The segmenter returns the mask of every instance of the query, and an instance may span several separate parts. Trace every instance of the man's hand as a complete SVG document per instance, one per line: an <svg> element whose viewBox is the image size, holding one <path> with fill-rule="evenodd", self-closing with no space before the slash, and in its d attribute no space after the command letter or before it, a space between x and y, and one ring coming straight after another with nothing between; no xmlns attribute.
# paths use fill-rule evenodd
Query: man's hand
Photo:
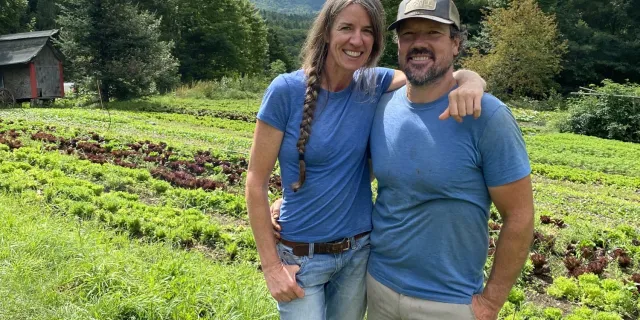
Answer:
<svg viewBox="0 0 640 320"><path fill-rule="evenodd" d="M496 305L487 299L481 294L473 295L472 302L472 309L477 320L496 320L500 311L501 307Z"/></svg>
<svg viewBox="0 0 640 320"><path fill-rule="evenodd" d="M304 290L296 283L296 274L300 267L296 265L285 265L280 263L271 267L263 268L264 276L266 280L268 288L273 298L279 302L289 302L296 299L304 297Z"/></svg>
<svg viewBox="0 0 640 320"><path fill-rule="evenodd" d="M456 121L461 122L463 117L473 115L476 120L481 115L481 102L486 86L486 82L475 72L468 70L459 70L454 73L454 77L459 85L460 86L449 94L449 104L448 109L439 116L439 120L445 120L452 116Z"/></svg>
<svg viewBox="0 0 640 320"><path fill-rule="evenodd" d="M278 221L280 214L280 210L282 203L282 198L278 199L271 205L270 209L271 217L271 221L275 238L279 240L281 239L280 233L281 231L281 227Z"/></svg>

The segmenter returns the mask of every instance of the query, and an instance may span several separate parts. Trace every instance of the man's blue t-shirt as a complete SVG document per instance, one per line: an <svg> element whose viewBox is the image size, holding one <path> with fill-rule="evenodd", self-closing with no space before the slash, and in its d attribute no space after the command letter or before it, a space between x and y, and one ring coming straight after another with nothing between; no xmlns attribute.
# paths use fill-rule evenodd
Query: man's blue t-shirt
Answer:
<svg viewBox="0 0 640 320"><path fill-rule="evenodd" d="M376 91L369 95L357 88L355 78L349 87L339 92L320 91L305 154L306 170L306 181L295 194L290 187L299 179L299 154L296 146L299 134L306 88L306 78L302 70L279 76L272 82L265 94L257 118L283 132L284 136L278 156L283 184L283 202L279 221L282 227L281 236L286 240L300 242L325 242L338 240L371 230L372 195L371 190L367 146L376 105L391 83L395 70L376 68L370 72L375 72Z"/></svg>
<svg viewBox="0 0 640 320"><path fill-rule="evenodd" d="M374 118L370 141L374 173L378 181L378 194L373 213L372 248L368 271L375 279L399 293L417 298L447 303L470 304L472 295L483 290L483 272L488 250L488 220L491 201L488 188L504 185L521 179L529 175L531 170L522 134L509 109L493 95L485 94L482 99L482 116L476 120L466 117L461 125L451 118L444 121L437 119L448 106L448 94L431 103L417 104L409 102L405 87L382 97Z"/></svg>

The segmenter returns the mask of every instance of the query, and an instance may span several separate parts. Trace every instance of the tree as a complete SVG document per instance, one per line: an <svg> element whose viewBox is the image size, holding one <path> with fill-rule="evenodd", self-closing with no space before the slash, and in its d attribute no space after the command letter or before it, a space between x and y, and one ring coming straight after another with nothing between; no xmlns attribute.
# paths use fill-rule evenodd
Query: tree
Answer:
<svg viewBox="0 0 640 320"><path fill-rule="evenodd" d="M174 40L176 44L174 53L180 62L180 72L183 81L188 82L198 80L219 79L224 76L263 73L268 66L267 55L268 46L266 38L267 32L265 23L248 0L218 0L214 2L205 0L183 0L175 2L175 6L170 10L163 10L170 14L173 23L162 28L171 36L166 37ZM154 0L143 0L148 3Z"/></svg>
<svg viewBox="0 0 640 320"><path fill-rule="evenodd" d="M177 62L171 54L172 43L160 41L159 20L147 11L141 11L129 1L115 0L68 0L62 9L58 22L61 27L61 32L59 46L71 63L71 77L78 79L85 77L100 80L103 98L108 101L112 98L125 99L150 94L156 91L168 90L177 83Z"/></svg>
<svg viewBox="0 0 640 320"><path fill-rule="evenodd" d="M37 30L47 30L56 28L56 24L55 20L59 12L55 0L38 0L36 7L36 15L35 13L36 24L35 26Z"/></svg>
<svg viewBox="0 0 640 320"><path fill-rule="evenodd" d="M285 62L288 71L299 68L301 64L300 59L300 52L311 24L315 18L315 14L309 14L299 15L279 13L268 11L260 11L269 29L267 37L269 48L269 61L272 62L278 60Z"/></svg>
<svg viewBox="0 0 640 320"><path fill-rule="evenodd" d="M477 71L486 79L492 92L539 98L546 97L549 91L557 87L554 77L560 72L562 57L567 51L567 44L559 39L558 28L553 14L545 14L539 7L535 0L513 0L507 8L496 8L491 10L483 23L483 28L486 33L490 47L488 52L482 52L477 48L472 48L469 56L464 58L462 62L464 67Z"/></svg>
<svg viewBox="0 0 640 320"><path fill-rule="evenodd" d="M271 63L269 69L268 78L272 79L276 78L279 74L285 73L287 71L286 66L284 62L280 60L276 60L272 62Z"/></svg>
<svg viewBox="0 0 640 320"><path fill-rule="evenodd" d="M569 50L557 81L568 91L574 91L580 86L585 86L591 83L598 83L605 79L611 79L619 83L623 83L628 79L633 82L640 82L640 41L638 37L640 33L640 9L640 0L616 0L608 1L578 0L539 0L541 8L547 12L556 12L559 28L563 35L568 40Z"/></svg>
<svg viewBox="0 0 640 320"><path fill-rule="evenodd" d="M28 2L25 0L0 0L0 35L20 32L25 30L22 20L24 20Z"/></svg>
<svg viewBox="0 0 640 320"><path fill-rule="evenodd" d="M253 75L262 74L267 70L269 61L268 56L267 27L259 12L254 5L247 1L238 2L241 19L242 24L246 26L245 33L241 47L245 61L243 61L244 68L240 68L241 73Z"/></svg>
<svg viewBox="0 0 640 320"><path fill-rule="evenodd" d="M273 29L269 27L267 36L268 48L268 59L270 63L274 62L279 61L283 63L285 67L285 71L291 71L294 67L288 54L285 47L281 41L277 33Z"/></svg>

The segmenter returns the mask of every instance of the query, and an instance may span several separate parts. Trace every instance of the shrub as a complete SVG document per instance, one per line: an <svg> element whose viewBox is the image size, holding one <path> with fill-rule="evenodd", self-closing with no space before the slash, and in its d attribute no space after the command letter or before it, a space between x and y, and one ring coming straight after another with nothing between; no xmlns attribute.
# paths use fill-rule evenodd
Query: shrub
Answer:
<svg viewBox="0 0 640 320"><path fill-rule="evenodd" d="M629 142L640 142L640 84L619 84L608 80L604 80L601 87L595 89L594 95L588 95L570 99L569 104L569 116L560 126L561 131ZM639 98L630 98L631 95Z"/></svg>
<svg viewBox="0 0 640 320"><path fill-rule="evenodd" d="M200 81L179 87L175 92L175 96L183 98L204 99L212 99L216 100L223 99L260 99L270 82L270 80L263 76L225 77L218 80L204 81Z"/></svg>

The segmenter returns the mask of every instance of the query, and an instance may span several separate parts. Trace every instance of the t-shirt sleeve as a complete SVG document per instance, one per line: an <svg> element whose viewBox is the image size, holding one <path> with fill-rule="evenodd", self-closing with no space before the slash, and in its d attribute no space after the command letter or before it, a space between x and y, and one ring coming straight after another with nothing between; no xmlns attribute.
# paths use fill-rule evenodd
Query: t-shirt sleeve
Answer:
<svg viewBox="0 0 640 320"><path fill-rule="evenodd" d="M392 82L394 76L395 70L387 68L378 67L375 68L376 76L377 91L376 93L378 97L381 97L388 89Z"/></svg>
<svg viewBox="0 0 640 320"><path fill-rule="evenodd" d="M277 129L285 133L289 116L291 110L289 100L290 93L288 84L284 76L280 75L274 79L265 92L257 117L259 120L263 121Z"/></svg>
<svg viewBox="0 0 640 320"><path fill-rule="evenodd" d="M498 108L487 122L483 133L479 141L479 147L482 159L482 168L487 187L495 187L511 183L521 179L525 177L531 173L531 168L524 140L520 129L510 110L503 105Z"/></svg>

